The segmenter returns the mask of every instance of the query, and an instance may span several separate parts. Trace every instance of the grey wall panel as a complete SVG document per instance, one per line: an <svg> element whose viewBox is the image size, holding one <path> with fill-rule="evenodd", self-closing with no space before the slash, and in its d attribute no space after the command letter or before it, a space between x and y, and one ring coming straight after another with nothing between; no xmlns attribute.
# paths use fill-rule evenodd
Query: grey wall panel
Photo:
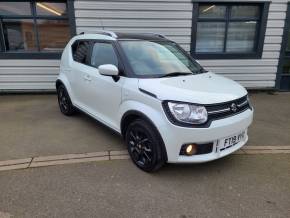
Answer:
<svg viewBox="0 0 290 218"><path fill-rule="evenodd" d="M211 67L216 67L216 66L220 67L224 66L225 67L230 67L228 66L235 67L241 67L250 66L254 67L261 66L275 66L278 64L278 60L276 59L261 59L263 60L256 59L245 59L239 60L233 59L235 60L227 60L225 65L225 60L202 60L198 61L204 66Z"/></svg>
<svg viewBox="0 0 290 218"><path fill-rule="evenodd" d="M284 2L283 4L279 4L275 3L273 4L271 4L270 7L270 11L275 12L286 12L287 10L287 6L286 8Z"/></svg>
<svg viewBox="0 0 290 218"><path fill-rule="evenodd" d="M285 20L269 20L268 19L267 28L271 27L278 28L283 28L284 26ZM286 3L285 6L286 8Z"/></svg>
<svg viewBox="0 0 290 218"><path fill-rule="evenodd" d="M92 32L103 28L114 31L135 33L138 32L152 32L164 34L169 38L179 43L186 51L190 51L191 32L192 14L192 0L154 0L149 1L121 0L123 1L115 0L89 1L77 0L75 3L75 11L77 27L77 32Z"/></svg>
<svg viewBox="0 0 290 218"><path fill-rule="evenodd" d="M0 91L3 90L51 90L55 89L55 81L59 72L59 60L0 60Z"/></svg>
<svg viewBox="0 0 290 218"><path fill-rule="evenodd" d="M275 86L275 81L271 80L273 81L240 81L240 84L250 89L260 89L271 88Z"/></svg>
<svg viewBox="0 0 290 218"><path fill-rule="evenodd" d="M0 67L6 67L4 66L11 67L58 67L60 62L59 60L42 60L40 59L34 60L28 59L30 60L0 60Z"/></svg>
<svg viewBox="0 0 290 218"><path fill-rule="evenodd" d="M115 31L134 32L154 32L164 34L169 38L177 42L188 51L190 50L192 10L192 0L96 0L94 1L74 0L77 33L84 32L93 32L103 28ZM224 60L199 60L205 68L217 73L228 77L234 79L243 85L250 88L265 88L274 87L279 55L281 44L287 6L287 0L275 0L271 1L265 39L264 49L262 59ZM54 89L54 82L59 70L59 60L0 60L0 90L5 89ZM231 2L234 0L219 0L222 2ZM260 0L249 0L255 2Z"/></svg>
<svg viewBox="0 0 290 218"><path fill-rule="evenodd" d="M266 31L265 35L268 36L282 36L283 34L283 29L281 28L268 28Z"/></svg>
<svg viewBox="0 0 290 218"><path fill-rule="evenodd" d="M286 12L270 12L268 15L268 19L273 20L282 20L286 18Z"/></svg>
<svg viewBox="0 0 290 218"><path fill-rule="evenodd" d="M280 51L281 47L281 44L265 44L264 47L264 51Z"/></svg>
<svg viewBox="0 0 290 218"><path fill-rule="evenodd" d="M33 82L25 83L15 82L11 82L7 83L1 82L0 85L0 92L3 91L24 90L22 91L29 90L55 90L55 84L50 82Z"/></svg>
<svg viewBox="0 0 290 218"><path fill-rule="evenodd" d="M280 55L280 52L278 51L272 52L264 51L262 57L262 58L267 59L271 59L275 58L279 59Z"/></svg>
<svg viewBox="0 0 290 218"><path fill-rule="evenodd" d="M211 71L212 71L218 74L225 74L223 75L232 74L236 74L244 76L244 78L248 78L249 74L253 74L253 70L255 73L256 74L261 74L265 75L268 74L272 74L277 71L277 67L268 66L262 67L254 67L250 66L238 67L227 67L221 66L223 67L209 67Z"/></svg>

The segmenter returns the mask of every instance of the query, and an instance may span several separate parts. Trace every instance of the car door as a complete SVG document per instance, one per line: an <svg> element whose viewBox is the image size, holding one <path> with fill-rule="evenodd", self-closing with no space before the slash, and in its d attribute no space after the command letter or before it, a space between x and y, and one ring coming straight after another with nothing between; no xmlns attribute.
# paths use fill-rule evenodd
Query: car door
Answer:
<svg viewBox="0 0 290 218"><path fill-rule="evenodd" d="M118 119L118 113L119 107L121 103L122 93L122 85L125 78L121 77L117 80L111 76L101 75L98 70L98 66L105 64L110 64L115 65L119 70L121 65L120 61L118 60L118 56L112 42L108 41L94 41L91 45L91 52L89 60L91 70L87 72L86 76L90 79L88 82L86 87L87 91L87 95L84 99L86 104L90 110L89 112L99 120L116 130L120 129L117 121Z"/></svg>
<svg viewBox="0 0 290 218"><path fill-rule="evenodd" d="M71 71L69 75L69 79L73 96L74 96L74 104L84 110L87 110L88 105L86 105L86 99L88 91L86 87L89 82L88 73L91 69L91 68L88 63L88 60L90 48L90 41L84 40L79 40L74 43L72 47L73 61L71 65Z"/></svg>

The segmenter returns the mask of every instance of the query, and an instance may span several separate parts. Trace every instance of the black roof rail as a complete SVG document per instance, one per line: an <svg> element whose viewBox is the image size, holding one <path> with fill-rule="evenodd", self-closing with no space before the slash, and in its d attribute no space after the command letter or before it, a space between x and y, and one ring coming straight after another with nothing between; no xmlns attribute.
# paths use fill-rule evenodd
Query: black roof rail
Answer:
<svg viewBox="0 0 290 218"><path fill-rule="evenodd" d="M95 34L101 34L109 36L115 38L117 38L117 35L112 31L102 30L98 30L90 33ZM79 35L85 34L85 32L81 32Z"/></svg>
<svg viewBox="0 0 290 218"><path fill-rule="evenodd" d="M139 33L137 34L147 35L151 35L155 36L166 39L166 36L162 34L156 33L152 33L148 32L150 33Z"/></svg>

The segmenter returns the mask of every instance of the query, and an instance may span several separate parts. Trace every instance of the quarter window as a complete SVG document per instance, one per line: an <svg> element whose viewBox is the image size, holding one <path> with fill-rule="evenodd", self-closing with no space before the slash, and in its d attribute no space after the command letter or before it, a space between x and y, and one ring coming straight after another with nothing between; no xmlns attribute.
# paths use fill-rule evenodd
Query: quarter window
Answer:
<svg viewBox="0 0 290 218"><path fill-rule="evenodd" d="M70 28L70 20L68 14L68 8L67 1L53 1L0 1L0 45L1 43L0 57L5 58L5 55L11 57L15 56L16 58L22 56L26 58L29 57L29 54L36 53L41 56L46 57L42 54L49 54L51 57L56 54L55 58L60 57L61 52L75 31Z"/></svg>
<svg viewBox="0 0 290 218"><path fill-rule="evenodd" d="M191 52L193 56L201 58L217 58L236 57L257 58L261 56L265 30L265 19L268 8L268 3L256 4L217 4L203 3L197 4L197 2L194 6L193 27L195 30L192 35L192 45Z"/></svg>
<svg viewBox="0 0 290 218"><path fill-rule="evenodd" d="M89 42L87 41L77 41L73 44L72 49L73 55L73 59L77 62L85 64L87 63L87 59L89 51Z"/></svg>

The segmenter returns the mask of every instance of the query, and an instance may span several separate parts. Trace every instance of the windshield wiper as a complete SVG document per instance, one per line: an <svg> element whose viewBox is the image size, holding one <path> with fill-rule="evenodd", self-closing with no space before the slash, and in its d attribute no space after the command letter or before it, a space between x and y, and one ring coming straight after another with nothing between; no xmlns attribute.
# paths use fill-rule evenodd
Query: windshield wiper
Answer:
<svg viewBox="0 0 290 218"><path fill-rule="evenodd" d="M199 74L208 72L208 71L202 68L201 68L196 72Z"/></svg>
<svg viewBox="0 0 290 218"><path fill-rule="evenodd" d="M181 76L184 75L192 75L192 73L186 72L174 72L170 73L160 76L160 78L167 77Z"/></svg>

